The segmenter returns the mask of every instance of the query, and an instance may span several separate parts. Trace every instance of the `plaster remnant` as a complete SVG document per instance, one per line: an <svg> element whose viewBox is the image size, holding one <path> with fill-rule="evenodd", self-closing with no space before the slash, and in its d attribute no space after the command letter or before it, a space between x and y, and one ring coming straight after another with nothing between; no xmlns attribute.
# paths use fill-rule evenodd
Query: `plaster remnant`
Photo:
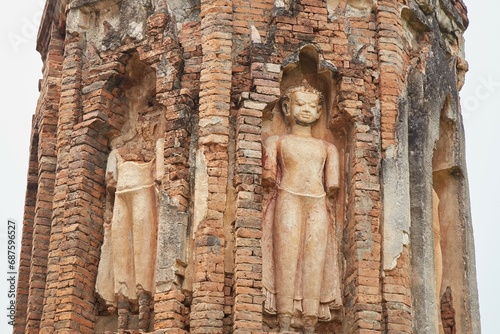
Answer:
<svg viewBox="0 0 500 334"><path fill-rule="evenodd" d="M371 0L348 0L345 12L345 15L349 17L359 17L366 16L370 14L373 6L373 1Z"/></svg>
<svg viewBox="0 0 500 334"><path fill-rule="evenodd" d="M252 43L256 44L260 44L262 43L260 34L257 29L253 24L250 24L251 35Z"/></svg>
<svg viewBox="0 0 500 334"><path fill-rule="evenodd" d="M203 148L198 150L196 157L195 185L194 211L193 220L193 228L192 235L195 236L199 225L206 217L208 213L208 180L209 178L208 173L207 162L205 157L205 153Z"/></svg>
<svg viewBox="0 0 500 334"><path fill-rule="evenodd" d="M326 0L327 4L328 16L331 17L332 17L342 1L343 0Z"/></svg>
<svg viewBox="0 0 500 334"><path fill-rule="evenodd" d="M386 157L383 161L384 189L384 242L383 269L387 271L395 269L398 259L401 255L405 246L409 245L410 217L409 186L408 160L404 158L407 154L407 147L401 139L397 146L393 145L389 146L386 151Z"/></svg>
<svg viewBox="0 0 500 334"><path fill-rule="evenodd" d="M182 31L183 25L188 22L192 22L199 21L200 7L200 0L168 0L167 3L167 9L169 14L175 19L176 25L178 31Z"/></svg>
<svg viewBox="0 0 500 334"><path fill-rule="evenodd" d="M67 20L67 30L71 32L81 32L85 33L87 40L91 41L99 51L111 49L120 45L122 41L128 38L139 41L143 39L145 31L149 0L133 1L129 0L127 1L108 0L106 1L78 1L71 4Z"/></svg>
<svg viewBox="0 0 500 334"><path fill-rule="evenodd" d="M200 127L205 127L209 125L223 125L227 126L228 124L227 118L222 117L212 116L214 117L201 119L199 123Z"/></svg>
<svg viewBox="0 0 500 334"><path fill-rule="evenodd" d="M187 239L186 239L188 220L188 214L179 211L178 204L175 200L169 198L166 192L162 192L161 199L161 208L158 231L157 267L156 272L156 292L166 292L171 290L173 286L179 284L178 275L183 276L186 265L186 246Z"/></svg>
<svg viewBox="0 0 500 334"><path fill-rule="evenodd" d="M285 2L282 0L275 0L275 8L285 8Z"/></svg>

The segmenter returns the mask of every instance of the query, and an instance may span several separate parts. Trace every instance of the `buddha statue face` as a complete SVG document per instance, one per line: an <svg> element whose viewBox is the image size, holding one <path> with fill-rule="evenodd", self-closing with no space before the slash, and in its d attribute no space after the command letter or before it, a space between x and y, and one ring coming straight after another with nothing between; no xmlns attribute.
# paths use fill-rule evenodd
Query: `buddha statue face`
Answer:
<svg viewBox="0 0 500 334"><path fill-rule="evenodd" d="M299 86L290 89L286 92L282 104L284 114L289 120L293 124L305 125L306 126L313 124L321 117L323 100L321 94L311 87Z"/></svg>
<svg viewBox="0 0 500 334"><path fill-rule="evenodd" d="M294 118L296 123L305 125L312 124L318 120L321 114L321 110L319 102L319 96L314 93L297 91L291 94L290 105L290 111Z"/></svg>

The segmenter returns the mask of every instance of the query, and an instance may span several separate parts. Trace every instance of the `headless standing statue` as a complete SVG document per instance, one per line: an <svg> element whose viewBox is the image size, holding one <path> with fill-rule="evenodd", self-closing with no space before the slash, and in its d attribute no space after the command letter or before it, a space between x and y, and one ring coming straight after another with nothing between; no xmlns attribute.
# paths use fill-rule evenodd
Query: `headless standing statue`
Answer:
<svg viewBox="0 0 500 334"><path fill-rule="evenodd" d="M273 264L264 266L263 282L266 295L266 311L277 314L281 333L289 331L292 321L301 316L305 333L313 333L318 320L331 320L329 305L341 306L338 265L331 265L336 262L336 247L332 247L333 220L328 208L328 197L333 197L339 186L339 161L337 149L333 144L312 137L312 125L320 118L323 108L322 93L307 85L289 88L281 102L284 115L290 120L291 130L289 134L268 137L263 144L263 185L274 191L274 199L268 207L265 222L270 220L270 250L264 249L273 255L267 261Z"/></svg>
<svg viewBox="0 0 500 334"><path fill-rule="evenodd" d="M106 174L106 181L108 192L114 195L114 202L112 218L110 223L104 225L104 239L96 286L96 290L106 304L118 308L118 329L129 329L129 317L131 310L138 308L139 316L139 328L145 330L149 329L151 296L154 292L154 284L158 220L157 213L157 204L156 185L159 181L160 173L159 168L156 163L158 156L149 162L124 160L117 150L113 150L108 157L108 164ZM163 143L160 139L157 143L156 153L160 158L163 151Z"/></svg>

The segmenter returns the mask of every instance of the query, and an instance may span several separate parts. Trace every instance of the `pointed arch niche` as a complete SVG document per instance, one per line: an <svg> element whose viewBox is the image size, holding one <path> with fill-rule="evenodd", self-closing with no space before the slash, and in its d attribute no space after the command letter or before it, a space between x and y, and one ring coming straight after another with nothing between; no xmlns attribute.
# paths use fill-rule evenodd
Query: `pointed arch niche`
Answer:
<svg viewBox="0 0 500 334"><path fill-rule="evenodd" d="M457 144L460 140L457 129L458 124L454 114L451 99L447 98L441 111L439 122L439 134L435 144L432 162L433 174L433 225L435 268L436 274L436 304L438 308L438 319L440 333L455 333L457 326L456 322L466 317L466 313L459 302L466 299L463 288L467 285L466 281L467 263L467 253L463 250L466 243L466 224L465 220L468 215L464 212L463 193L465 179L460 160L460 151Z"/></svg>
<svg viewBox="0 0 500 334"><path fill-rule="evenodd" d="M312 127L312 134L314 138L321 139L335 146L338 152L339 162L339 188L333 199L329 201L329 209L333 216L334 226L331 236L333 240L335 257L331 264L325 264L325 268L337 268L337 272L341 296L344 295L344 285L345 261L343 253L343 236L346 219L345 201L347 189L346 165L349 155L346 151L347 130L344 123L338 121L339 112L336 107L337 91L340 76L335 66L329 62L323 59L320 48L313 44L307 43L299 47L298 51L285 58L282 63L281 70L280 96L284 96L285 92L290 88L305 84L321 92L324 98L324 109L319 119ZM269 136L283 135L289 133L290 127L283 113L281 99L268 104L267 108L263 111L262 138L263 143ZM344 311L343 306L330 307L332 319L327 322L317 322L316 333L340 333L342 329L342 322ZM277 316L263 312L263 328L267 331L278 331ZM263 271L266 272L266 258L269 254L266 249L267 239L272 234L263 227ZM272 200L272 191L265 191L263 197L264 216L269 204ZM299 328L303 326L299 319L292 323L292 327ZM337 119L336 123L332 119Z"/></svg>

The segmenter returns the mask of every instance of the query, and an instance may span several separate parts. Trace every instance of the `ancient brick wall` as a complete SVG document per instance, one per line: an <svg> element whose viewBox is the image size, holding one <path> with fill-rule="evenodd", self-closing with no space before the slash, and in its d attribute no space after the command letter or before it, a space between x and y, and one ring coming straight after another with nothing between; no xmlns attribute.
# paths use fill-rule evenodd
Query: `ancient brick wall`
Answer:
<svg viewBox="0 0 500 334"><path fill-rule="evenodd" d="M333 310L333 320L318 324L316 333L439 333L442 322L446 333L480 333L473 245L468 199L462 124L458 95L466 69L463 34L468 24L465 4L460 0L239 0L139 1L117 0L48 0L39 34L38 48L44 61L40 100L34 118L14 333L93 333L118 332L119 306L105 305L95 290L106 224L112 221L114 198L106 182L108 158L118 136L128 132L133 116L146 134L146 125L162 132L163 149L162 176L156 183L159 221L151 323L147 331L157 333L268 333L278 331L277 318L263 311L262 272L263 213L271 195L262 186L262 142L276 127L276 105L293 73L315 67L314 75L322 79L321 67L335 74L325 82L327 112L317 136L337 146L340 156L340 186L334 203L335 235L339 249L342 308ZM441 241L444 269L436 267L432 217L437 211L441 221ZM151 144L136 145L133 137L127 154L147 157ZM139 111L133 111L136 90L148 97ZM137 330L139 310L130 310L129 330ZM140 82L147 74L154 78L152 91ZM439 208L432 206L433 187L441 200Z"/></svg>

